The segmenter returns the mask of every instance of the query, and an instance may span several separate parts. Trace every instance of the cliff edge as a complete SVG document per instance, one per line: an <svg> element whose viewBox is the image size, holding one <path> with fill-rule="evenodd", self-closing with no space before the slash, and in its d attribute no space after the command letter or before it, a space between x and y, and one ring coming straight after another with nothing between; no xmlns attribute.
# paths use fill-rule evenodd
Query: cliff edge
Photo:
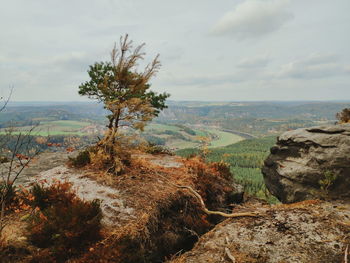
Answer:
<svg viewBox="0 0 350 263"><path fill-rule="evenodd" d="M350 233L350 124L314 127L286 132L279 137L275 146L271 148L271 153L266 160L262 170L267 187L271 193L277 197L284 204L270 205L255 203L251 205L247 202L240 208L236 208L235 212L244 211L252 211L261 213L258 218L250 218L228 219L217 225L214 229L202 236L194 248L183 255L170 261L174 263L191 263L198 262L217 263L221 262L242 263L333 263L348 262L349 255Z"/></svg>

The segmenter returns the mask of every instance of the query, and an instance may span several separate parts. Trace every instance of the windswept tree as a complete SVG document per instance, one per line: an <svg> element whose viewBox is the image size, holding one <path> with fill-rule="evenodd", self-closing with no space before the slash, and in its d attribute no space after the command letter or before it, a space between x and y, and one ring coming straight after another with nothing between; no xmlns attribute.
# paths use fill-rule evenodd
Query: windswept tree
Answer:
<svg viewBox="0 0 350 263"><path fill-rule="evenodd" d="M142 131L146 123L155 117L166 107L165 102L170 95L166 93L158 94L150 89L150 80L158 71L160 67L159 54L141 71L137 62L144 59L145 53L142 51L144 43L133 49L132 42L128 39L128 35L125 36L120 38L120 44L118 48L115 44L111 54L111 62L98 62L90 66L88 72L90 80L79 85L79 94L104 103L104 107L111 113L108 116L108 130L104 138L98 144L103 146L111 158L115 159L116 152L115 147L116 143L120 135L120 128L126 126Z"/></svg>

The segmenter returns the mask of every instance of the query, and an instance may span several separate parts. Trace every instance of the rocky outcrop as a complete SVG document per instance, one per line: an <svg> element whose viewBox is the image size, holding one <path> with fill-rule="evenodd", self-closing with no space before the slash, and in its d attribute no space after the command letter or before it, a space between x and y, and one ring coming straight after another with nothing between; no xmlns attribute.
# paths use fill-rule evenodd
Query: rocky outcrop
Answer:
<svg viewBox="0 0 350 263"><path fill-rule="evenodd" d="M267 187L271 193L284 203L291 203L314 198L339 199L350 198L350 124L323 126L299 129L286 132L279 137L275 146L271 148L271 153L265 161L262 171L264 175L264 179Z"/></svg>
<svg viewBox="0 0 350 263"><path fill-rule="evenodd" d="M310 263L337 263L344 262L345 252L350 240L350 204L342 201L336 201L330 202L309 200L298 203L269 206L254 205L249 211L259 211L262 217L252 218L228 219L216 226L213 230L202 236L194 249L169 262L174 263L199 263L204 262L217 263L221 262L250 263Z"/></svg>
<svg viewBox="0 0 350 263"><path fill-rule="evenodd" d="M350 124L316 127L286 132L278 138L277 143L271 150L271 154L266 160L262 170L266 184L271 193L279 198L284 204L275 205L251 204L247 203L240 208L236 207L234 212L259 212L259 218L249 217L228 219L217 225L214 229L202 236L194 248L190 251L170 262L175 263L220 262L251 263L287 263L302 262L325 263L346 262L349 257L350 229Z"/></svg>
<svg viewBox="0 0 350 263"><path fill-rule="evenodd" d="M235 203L241 203L243 196L242 188L234 184L228 167L219 163L206 164L201 158L184 159L176 156L141 154L134 154L129 168L122 175L116 176L108 174L92 167L77 169L61 164L61 153L39 155L31 167L26 168L23 174L32 176L23 181L28 188L32 183L51 185L58 181L70 183L77 196L84 200L90 200L99 199L103 216L103 239L86 250L82 251L80 256L68 261L77 263L116 262L128 263L145 262L161 262L180 251L189 251L200 236L212 229L223 218L206 214L201 204L195 196L183 186L190 187L198 192L203 199L208 209L226 212ZM0 247L0 262L56 262L52 260L42 260L46 256L51 255L50 248L40 249L30 244L26 238L26 221L21 220L28 216L26 211L18 213L10 213L5 217L6 228L5 235L6 247ZM45 170L51 162L60 166ZM45 159L48 163L45 167L35 167L45 163Z"/></svg>

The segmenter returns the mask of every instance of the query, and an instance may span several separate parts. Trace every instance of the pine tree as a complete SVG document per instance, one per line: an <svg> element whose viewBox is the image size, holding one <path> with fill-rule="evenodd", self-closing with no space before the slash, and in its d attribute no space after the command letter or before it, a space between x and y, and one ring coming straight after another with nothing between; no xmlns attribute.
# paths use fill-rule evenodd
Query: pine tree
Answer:
<svg viewBox="0 0 350 263"><path fill-rule="evenodd" d="M116 154L115 146L120 136L120 128L126 126L139 130L143 130L145 125L160 113L160 111L167 107L164 102L170 95L166 93L158 94L150 89L149 81L158 71L160 67L159 55L156 56L151 63L146 66L142 71L138 71L138 62L144 59L145 53L142 51L144 43L133 49L132 42L128 38L128 34L121 38L119 48L115 44L111 54L111 62L98 62L90 66L88 72L90 80L79 85L79 94L104 103L104 107L111 113L108 116L108 130L104 138L98 144L104 147L111 158L115 161Z"/></svg>

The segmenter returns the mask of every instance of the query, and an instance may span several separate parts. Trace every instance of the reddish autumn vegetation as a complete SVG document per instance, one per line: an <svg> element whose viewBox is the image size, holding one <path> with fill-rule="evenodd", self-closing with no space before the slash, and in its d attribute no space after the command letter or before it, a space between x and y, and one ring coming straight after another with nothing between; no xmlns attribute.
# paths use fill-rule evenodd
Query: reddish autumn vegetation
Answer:
<svg viewBox="0 0 350 263"><path fill-rule="evenodd" d="M32 194L34 198L31 203L34 210L33 214L29 217L28 228L28 239L31 243L40 248L47 248L53 258L59 261L63 261L68 258L79 254L86 247L100 238L100 221L102 216L98 200L91 202L87 202L77 198L75 194L70 188L69 183L58 183L47 188L37 184L32 189Z"/></svg>
<svg viewBox="0 0 350 263"><path fill-rule="evenodd" d="M11 216L11 210L21 216L22 225L26 225L26 232L28 243L37 248L35 250L29 246L21 247L14 247L3 242L0 247L0 256L4 262L64 262L69 258L77 256L85 251L89 246L101 238L101 226L100 222L102 217L99 201L97 200L90 202L79 199L73 191L68 183L57 183L48 187L37 184L29 191L25 189L13 193L12 202L9 202L8 212Z"/></svg>
<svg viewBox="0 0 350 263"><path fill-rule="evenodd" d="M167 168L152 164L152 158L149 154L141 158L132 160L131 168L127 170L125 174L112 178L111 185L117 185L120 190L125 192L126 203L132 203L136 213L136 218L124 223L121 227L116 228L100 243L94 245L92 250L86 253L83 257L74 262L161 262L180 251L190 250L201 235L207 232L222 219L215 216L209 216L203 210L198 200L189 192L175 185L187 185L193 187L202 195L207 207L218 209L226 212L233 201L231 193L235 190L232 183L232 177L223 164L205 164L201 159L197 158L186 160L179 160L181 167L171 167ZM173 162L177 158L173 156ZM166 159L167 155L162 157Z"/></svg>
<svg viewBox="0 0 350 263"><path fill-rule="evenodd" d="M232 181L233 177L227 164L223 162L215 162L207 164L200 158L193 158L187 161L187 164L192 171L197 175L195 179L195 183L197 187L198 192L201 196L206 202L208 209L212 210L216 210L224 207L228 204L235 203L240 203L243 196L235 195L233 190L238 190L233 188Z"/></svg>
<svg viewBox="0 0 350 263"><path fill-rule="evenodd" d="M229 213L232 208L233 203L242 201L232 194L236 189L228 168L224 163L206 163L199 157L189 159L168 155L152 155L134 151L130 156L129 165L125 168L124 173L117 176L97 168L91 164L79 170L79 177L87 178L99 185L105 185L117 193L110 198L120 199L126 207L130 207L133 211L130 217L122 211L114 215L108 224L100 225L101 213L98 203L82 201L71 189L69 183L55 183L51 186L35 185L30 190L22 189L19 200L22 208L15 213L9 212L8 220L15 220L9 223L10 229L15 222L24 227L17 235L26 237L25 241L13 245L16 250L11 252L8 245L3 247L3 254L13 258L7 262L93 262L162 262L179 252L190 250L201 235L207 232L224 218L214 215L208 215L204 210L199 200L189 190L178 186L189 186L200 194L207 208ZM71 172L66 173L68 177L75 176L76 169L64 168ZM99 198L98 191L94 195ZM17 252L22 249L23 253Z"/></svg>

